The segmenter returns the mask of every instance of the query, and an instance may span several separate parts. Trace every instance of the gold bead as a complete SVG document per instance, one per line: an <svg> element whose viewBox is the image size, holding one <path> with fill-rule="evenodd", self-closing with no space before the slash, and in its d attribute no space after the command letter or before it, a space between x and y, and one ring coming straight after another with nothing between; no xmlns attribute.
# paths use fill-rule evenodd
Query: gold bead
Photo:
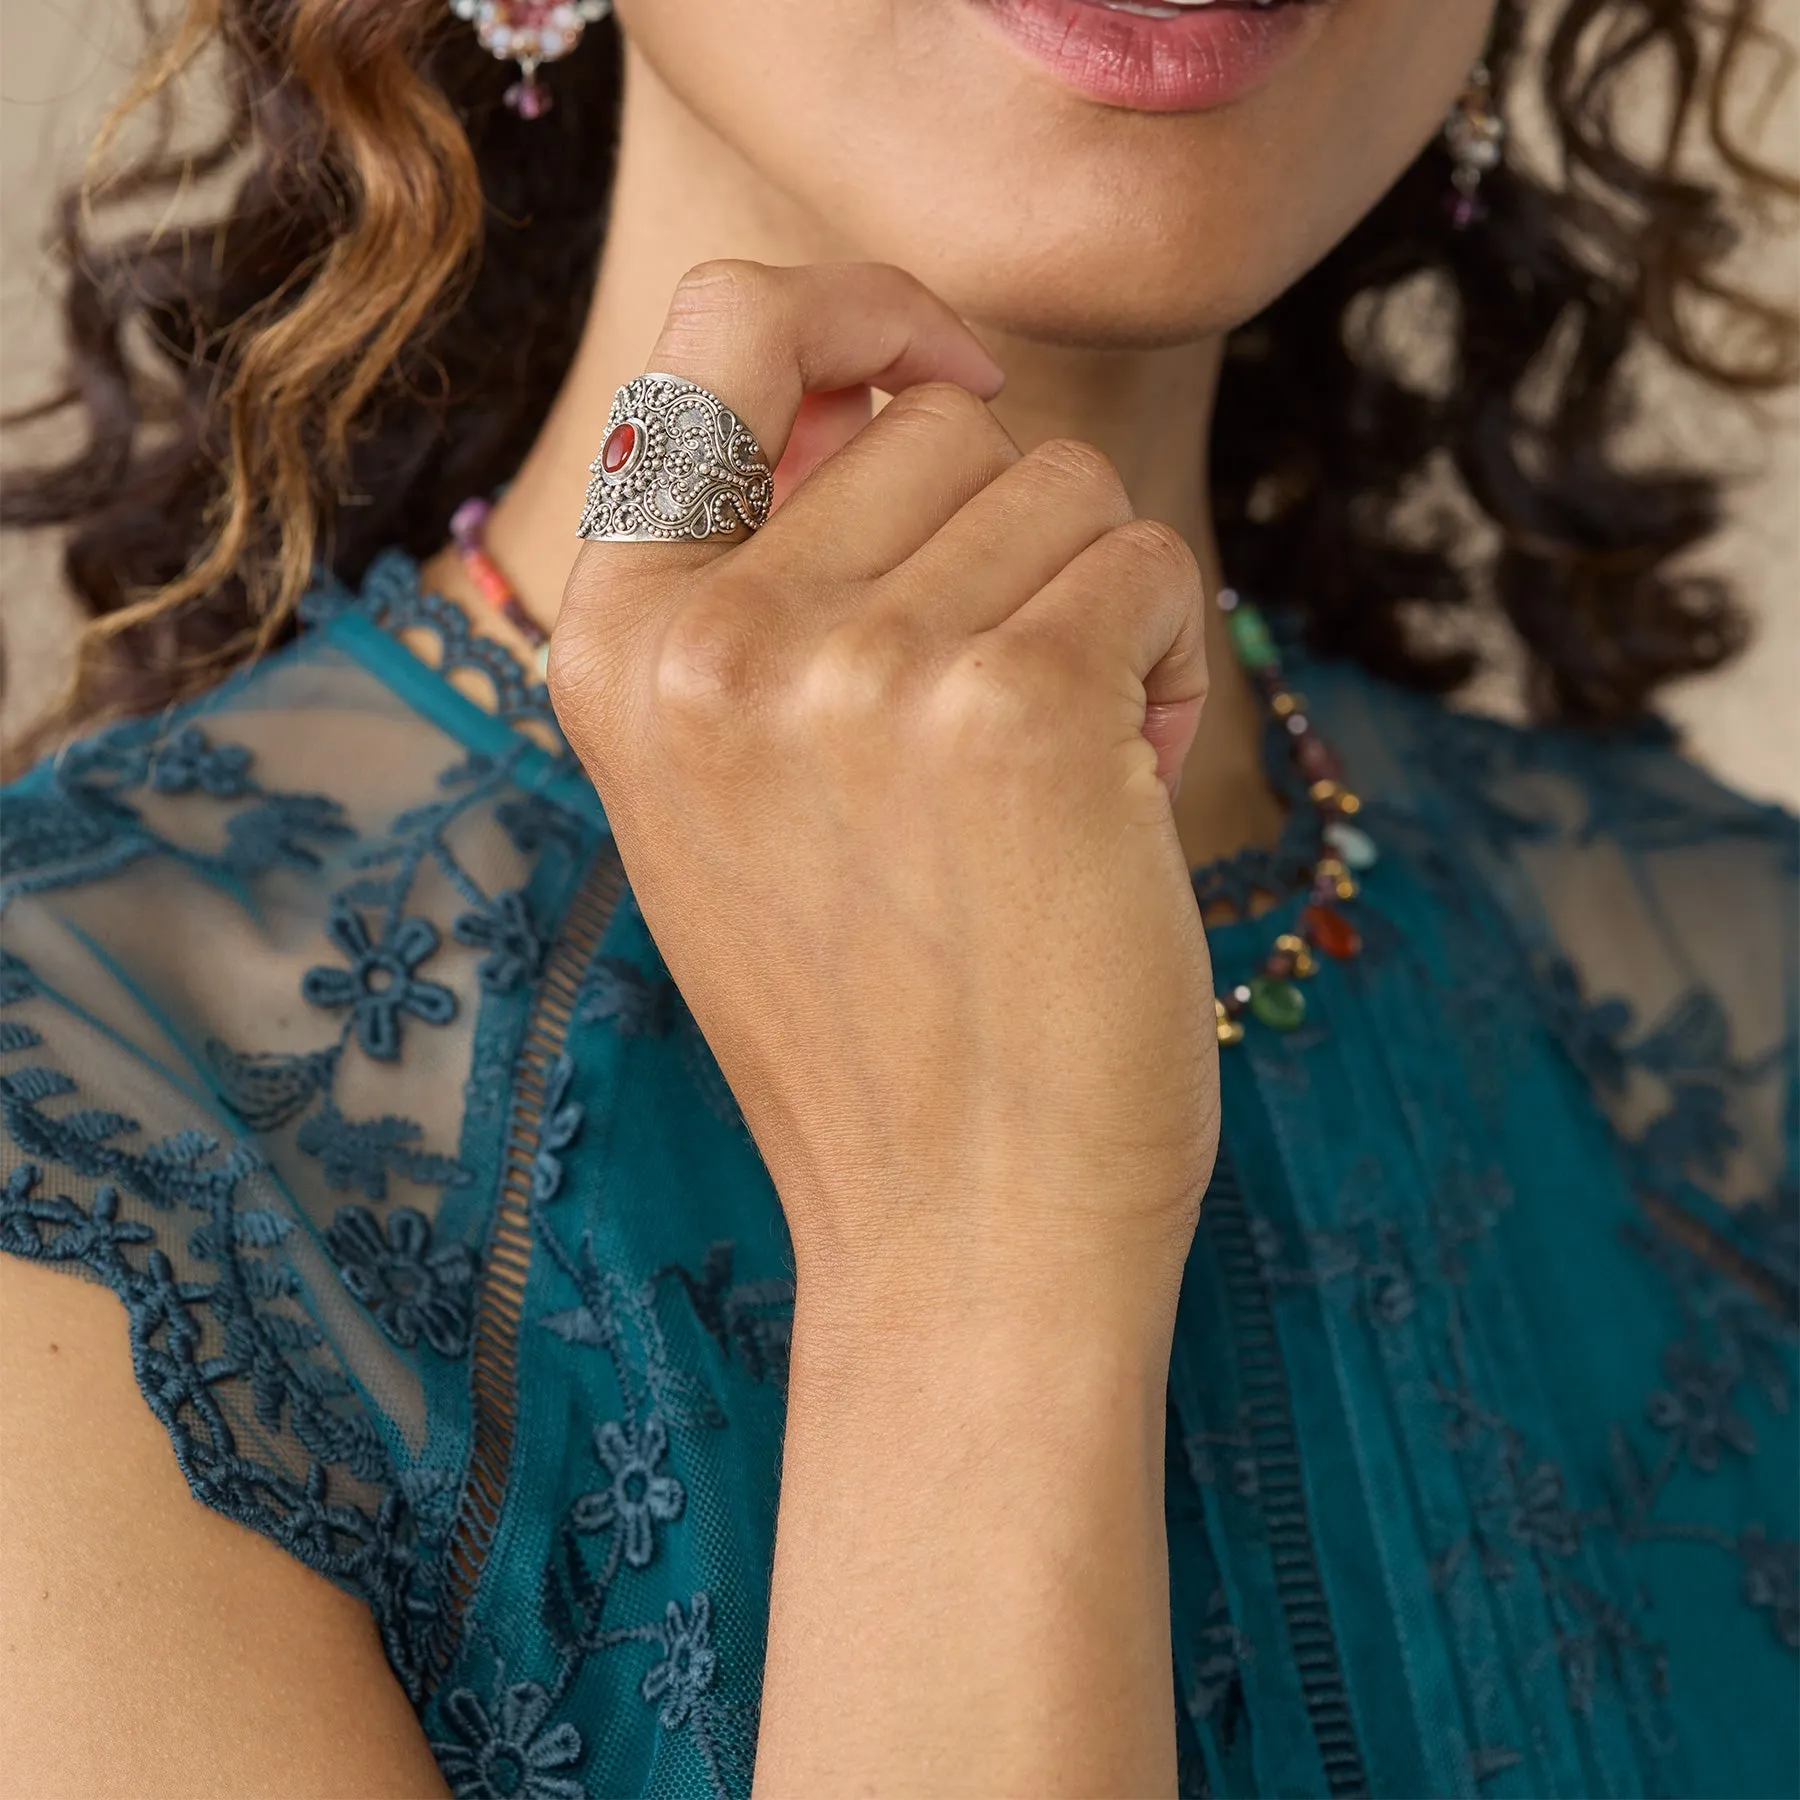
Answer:
<svg viewBox="0 0 1800 1800"><path fill-rule="evenodd" d="M1222 1001L1215 999L1217 1040L1221 1047L1228 1047L1240 1043L1245 1035L1243 1025L1230 1017Z"/></svg>
<svg viewBox="0 0 1800 1800"><path fill-rule="evenodd" d="M1296 712L1304 709L1305 697L1293 692L1283 691L1274 695L1270 703L1273 711L1279 717L1285 718Z"/></svg>
<svg viewBox="0 0 1800 1800"><path fill-rule="evenodd" d="M1315 803L1323 804L1337 800L1342 791L1339 782L1329 779L1322 779L1312 783L1309 792L1311 798Z"/></svg>
<svg viewBox="0 0 1800 1800"><path fill-rule="evenodd" d="M1346 791L1341 791L1337 798L1337 808L1340 813L1346 816L1354 815L1361 810L1362 803L1359 797L1353 793Z"/></svg>
<svg viewBox="0 0 1800 1800"><path fill-rule="evenodd" d="M1294 977L1303 979L1317 974L1318 965L1310 945L1300 935L1288 933L1278 937L1274 946L1276 951L1292 958Z"/></svg>
<svg viewBox="0 0 1800 1800"><path fill-rule="evenodd" d="M1335 892L1338 899L1347 901L1355 898L1358 892L1358 886L1354 879L1346 875L1335 882Z"/></svg>
<svg viewBox="0 0 1800 1800"><path fill-rule="evenodd" d="M1346 864L1337 856L1327 855L1319 859L1315 872L1318 877L1329 882L1336 882L1346 877L1349 872Z"/></svg>

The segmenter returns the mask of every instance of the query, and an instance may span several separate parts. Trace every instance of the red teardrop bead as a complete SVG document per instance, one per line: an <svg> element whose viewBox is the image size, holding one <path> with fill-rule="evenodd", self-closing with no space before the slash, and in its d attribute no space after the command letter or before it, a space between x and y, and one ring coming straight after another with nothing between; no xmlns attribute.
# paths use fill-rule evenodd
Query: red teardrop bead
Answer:
<svg viewBox="0 0 1800 1800"><path fill-rule="evenodd" d="M1302 929L1310 942L1322 952L1336 960L1345 960L1355 957L1362 947L1360 935L1351 921L1329 906L1314 904L1306 907L1301 916Z"/></svg>
<svg viewBox="0 0 1800 1800"><path fill-rule="evenodd" d="M601 460L603 471L610 475L617 475L630 460L635 450L638 436L637 428L629 422L622 422L609 433L602 447Z"/></svg>

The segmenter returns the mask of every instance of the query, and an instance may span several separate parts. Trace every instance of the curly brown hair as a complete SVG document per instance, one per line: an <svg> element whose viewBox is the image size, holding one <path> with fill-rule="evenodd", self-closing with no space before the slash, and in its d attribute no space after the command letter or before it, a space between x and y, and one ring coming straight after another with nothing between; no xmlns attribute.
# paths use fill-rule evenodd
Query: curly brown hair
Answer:
<svg viewBox="0 0 1800 1800"><path fill-rule="evenodd" d="M230 111L215 141L197 154L156 145L71 196L61 214L70 381L33 416L68 411L86 420L85 444L69 461L14 473L0 498L0 522L66 526L68 582L88 614L73 685L49 730L102 711L157 708L283 638L319 561L353 582L382 547L434 553L461 498L503 485L522 459L573 357L603 236L622 70L616 30L596 27L555 74L556 109L528 125L502 104L510 76L436 0L190 0L185 17L147 65L122 111L160 101L201 53L223 49ZM1663 682L1717 666L1743 641L1743 621L1724 585L1682 563L1720 520L1720 481L1703 470L1633 467L1621 449L1642 345L1721 389L1754 394L1795 377L1795 323L1726 274L1744 222L1800 186L1757 161L1735 136L1731 110L1758 48L1786 61L1753 0L1556 0L1548 20L1501 0L1490 61L1503 101L1533 103L1551 125L1546 168L1513 155L1484 185L1489 217L1476 231L1452 226L1445 149L1432 144L1345 242L1233 339L1217 408L1213 465L1223 550L1239 582L1301 614L1315 649L1439 692L1467 679L1476 659L1410 627L1409 610L1453 616L1491 595L1524 643L1538 715L1599 724L1633 720ZM1423 276L1447 376L1423 385L1356 322ZM231 199L215 222L145 233L108 228L142 201L236 169ZM1450 468L1461 482L1463 523L1419 522L1418 490ZM1467 530L1468 502L1492 529Z"/></svg>

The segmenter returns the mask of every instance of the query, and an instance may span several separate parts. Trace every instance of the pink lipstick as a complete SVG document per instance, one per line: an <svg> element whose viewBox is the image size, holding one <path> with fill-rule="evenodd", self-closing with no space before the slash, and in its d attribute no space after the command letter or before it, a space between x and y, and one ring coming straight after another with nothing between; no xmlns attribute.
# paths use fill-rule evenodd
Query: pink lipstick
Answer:
<svg viewBox="0 0 1800 1800"><path fill-rule="evenodd" d="M1056 79L1094 101L1126 109L1161 112L1200 112L1227 104L1256 89L1313 38L1329 8L1329 0L973 0L1009 40Z"/></svg>

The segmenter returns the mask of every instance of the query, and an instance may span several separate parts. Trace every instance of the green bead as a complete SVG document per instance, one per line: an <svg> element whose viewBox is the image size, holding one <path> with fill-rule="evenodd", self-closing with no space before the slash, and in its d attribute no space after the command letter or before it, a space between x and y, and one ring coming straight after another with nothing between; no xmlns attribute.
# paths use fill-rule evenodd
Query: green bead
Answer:
<svg viewBox="0 0 1800 1800"><path fill-rule="evenodd" d="M1257 975L1250 980L1250 1010L1257 1019L1274 1030L1286 1032L1296 1029L1305 1019L1306 1001L1301 989L1291 982L1271 975Z"/></svg>
<svg viewBox="0 0 1800 1800"><path fill-rule="evenodd" d="M1247 602L1241 602L1227 616L1227 622L1237 656L1247 669L1260 671L1275 668L1279 663L1278 653L1263 616L1255 606Z"/></svg>

